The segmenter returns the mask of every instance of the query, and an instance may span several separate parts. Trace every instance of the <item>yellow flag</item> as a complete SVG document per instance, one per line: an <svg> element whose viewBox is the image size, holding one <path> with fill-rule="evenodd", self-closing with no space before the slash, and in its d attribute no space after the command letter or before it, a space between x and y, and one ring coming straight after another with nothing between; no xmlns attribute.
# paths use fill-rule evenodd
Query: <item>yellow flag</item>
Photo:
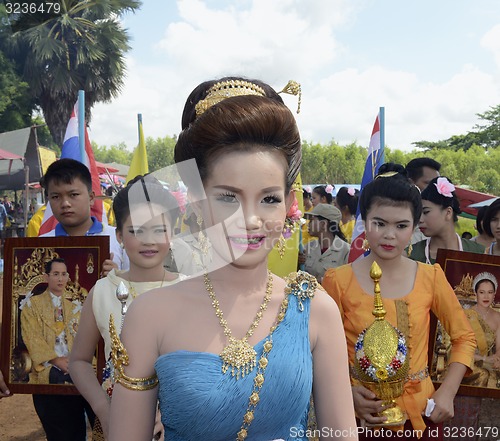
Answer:
<svg viewBox="0 0 500 441"><path fill-rule="evenodd" d="M146 147L144 137L142 119L142 115L138 113L138 123L139 139L139 143L134 152L133 156L129 170L126 180L127 183L134 178L139 175L146 175L149 171L147 155Z"/></svg>
<svg viewBox="0 0 500 441"><path fill-rule="evenodd" d="M298 265L298 257L300 237L300 226L299 226L285 243L285 252L282 259L280 256L276 245L271 251L268 258L268 268L275 274L281 277L287 276L292 272L297 271ZM300 173L291 188L295 191L295 195L299 205L299 209L304 213L303 200L302 183Z"/></svg>

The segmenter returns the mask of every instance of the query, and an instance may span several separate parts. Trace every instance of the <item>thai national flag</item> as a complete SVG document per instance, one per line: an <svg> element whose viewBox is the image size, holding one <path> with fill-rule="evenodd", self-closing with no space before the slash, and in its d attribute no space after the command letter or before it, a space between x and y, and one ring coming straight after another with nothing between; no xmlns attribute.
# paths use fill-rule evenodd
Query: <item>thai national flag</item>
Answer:
<svg viewBox="0 0 500 441"><path fill-rule="evenodd" d="M361 185L361 193L366 185L374 179L379 169L380 165L384 163L384 108L381 107L378 114L373 128L369 146L367 159ZM356 221L353 233L348 261L350 263L354 261L364 253L363 246L363 242L365 238L365 232L358 205L356 216Z"/></svg>
<svg viewBox="0 0 500 441"><path fill-rule="evenodd" d="M97 167L87 129L85 126L85 151L81 152L79 144L78 119L78 110L79 102L77 101L72 112L65 134L61 154L61 158L70 158L82 162L89 168L92 178L92 189L96 196L101 194L100 182ZM49 203L47 203L47 207L45 211L44 217L39 231L39 235L45 234L55 228L57 221L54 217ZM107 222L103 213L103 207L102 200L98 199L94 199L94 203L91 209L91 214L96 217L100 222Z"/></svg>

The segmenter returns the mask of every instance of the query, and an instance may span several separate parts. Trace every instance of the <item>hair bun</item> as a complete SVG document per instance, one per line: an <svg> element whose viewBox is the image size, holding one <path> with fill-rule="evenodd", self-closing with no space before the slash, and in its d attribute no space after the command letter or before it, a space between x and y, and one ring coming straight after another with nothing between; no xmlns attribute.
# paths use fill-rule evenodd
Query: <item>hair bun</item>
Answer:
<svg viewBox="0 0 500 441"><path fill-rule="evenodd" d="M378 170L377 177L385 174L393 172L394 174L391 176L400 175L403 177L407 178L407 173L405 167L400 164L389 162L381 165Z"/></svg>

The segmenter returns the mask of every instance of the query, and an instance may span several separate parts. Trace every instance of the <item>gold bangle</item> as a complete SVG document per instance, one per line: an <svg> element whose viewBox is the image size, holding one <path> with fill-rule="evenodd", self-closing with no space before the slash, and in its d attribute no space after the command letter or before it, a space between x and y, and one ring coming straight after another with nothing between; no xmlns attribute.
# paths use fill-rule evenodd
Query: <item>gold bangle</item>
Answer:
<svg viewBox="0 0 500 441"><path fill-rule="evenodd" d="M141 378L137 378L129 377L122 373L118 374L118 376L115 372L115 382L120 384L126 388L131 390L142 391L150 390L154 388L158 385L159 381L157 375L155 374L149 377Z"/></svg>

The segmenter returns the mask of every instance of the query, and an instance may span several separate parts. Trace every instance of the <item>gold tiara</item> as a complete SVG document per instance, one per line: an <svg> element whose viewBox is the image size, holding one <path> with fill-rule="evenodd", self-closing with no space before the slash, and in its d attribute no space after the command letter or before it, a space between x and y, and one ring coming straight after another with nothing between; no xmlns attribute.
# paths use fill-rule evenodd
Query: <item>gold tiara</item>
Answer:
<svg viewBox="0 0 500 441"><path fill-rule="evenodd" d="M490 281L493 285L496 293L498 286L498 282L495 276L492 274L488 272L482 272L477 275L473 280L472 285L475 292L476 288L476 287L479 282L486 280Z"/></svg>
<svg viewBox="0 0 500 441"><path fill-rule="evenodd" d="M208 89L206 97L198 102L195 107L196 116L199 116L204 113L207 109L229 97L254 95L255 96L267 96L263 88L251 82L243 80L228 80L217 83ZM298 104L297 113L300 113L301 99L301 87L299 83L291 79L279 93L285 93L298 96Z"/></svg>
<svg viewBox="0 0 500 441"><path fill-rule="evenodd" d="M229 80L227 81L219 82L208 89L206 97L198 102L195 107L196 115L199 116L204 113L207 109L229 97L252 95L265 97L266 95L263 88L247 81L241 80Z"/></svg>

